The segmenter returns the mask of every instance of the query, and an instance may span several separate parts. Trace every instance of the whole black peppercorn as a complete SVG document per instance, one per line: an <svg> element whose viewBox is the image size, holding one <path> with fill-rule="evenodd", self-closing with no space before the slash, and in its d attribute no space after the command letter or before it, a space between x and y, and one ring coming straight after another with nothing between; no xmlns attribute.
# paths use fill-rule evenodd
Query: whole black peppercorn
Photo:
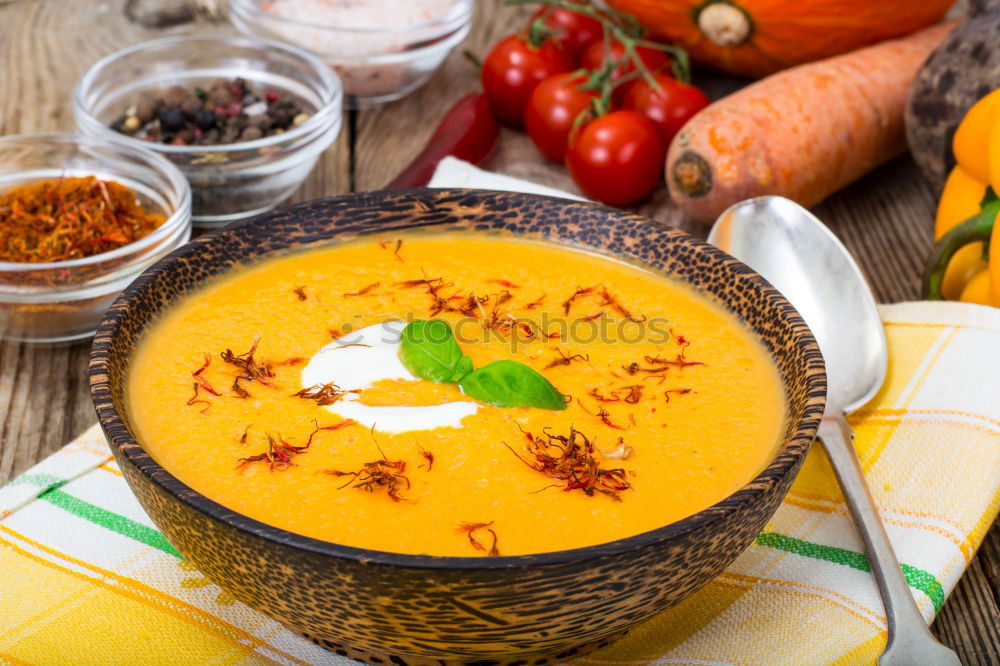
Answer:
<svg viewBox="0 0 1000 666"><path fill-rule="evenodd" d="M282 129L287 129L291 124L293 116L288 110L279 108L271 113L272 121L272 126Z"/></svg>
<svg viewBox="0 0 1000 666"><path fill-rule="evenodd" d="M195 124L202 130L207 130L215 126L217 121L215 111L203 109L197 112L194 119Z"/></svg>
<svg viewBox="0 0 1000 666"><path fill-rule="evenodd" d="M175 132L183 128L186 124L186 120L184 112L179 108L175 106L167 106L162 109L159 115L160 124L163 129L168 132Z"/></svg>

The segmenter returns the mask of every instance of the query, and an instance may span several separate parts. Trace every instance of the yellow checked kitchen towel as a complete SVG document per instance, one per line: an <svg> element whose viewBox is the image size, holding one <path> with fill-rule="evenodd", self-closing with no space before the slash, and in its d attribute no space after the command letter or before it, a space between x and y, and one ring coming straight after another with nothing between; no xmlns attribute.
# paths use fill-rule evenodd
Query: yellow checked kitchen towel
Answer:
<svg viewBox="0 0 1000 666"><path fill-rule="evenodd" d="M347 664L348 660L321 650L234 599L185 562L152 524L131 494L96 427L0 490L0 662L40 664ZM864 469L915 598L928 621L939 610L997 515L1000 495L1000 355L989 352L1000 348L1000 310L956 303L909 303L882 307L890 354L888 381L879 395L851 420ZM860 543L821 447L815 446L781 508L754 544L724 573L683 603L638 627L617 643L577 660L582 664L860 664L873 662L885 643L885 617Z"/></svg>

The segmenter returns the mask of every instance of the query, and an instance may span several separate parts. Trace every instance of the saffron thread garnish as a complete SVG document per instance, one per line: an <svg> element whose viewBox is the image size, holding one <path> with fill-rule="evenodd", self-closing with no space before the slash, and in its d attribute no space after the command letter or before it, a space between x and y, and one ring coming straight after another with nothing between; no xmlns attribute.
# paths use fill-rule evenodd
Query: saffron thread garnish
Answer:
<svg viewBox="0 0 1000 666"><path fill-rule="evenodd" d="M569 314L572 306L575 301L580 298L588 295L594 292L595 287L580 287L578 286L576 290L562 305L565 315Z"/></svg>
<svg viewBox="0 0 1000 666"><path fill-rule="evenodd" d="M486 552L488 557L495 557L500 555L497 545L498 539L496 532L492 529L493 521L486 523L476 522L478 523L462 522L458 528L458 532L466 534L469 542L473 548L481 552ZM480 530L485 530L489 532L492 537L492 544L488 550L475 536L475 532Z"/></svg>
<svg viewBox="0 0 1000 666"><path fill-rule="evenodd" d="M421 456L425 459L426 463L426 471L430 472L432 470L435 459L433 453L427 450L422 446L418 445L419 450ZM422 464L417 468L422 468L425 466Z"/></svg>
<svg viewBox="0 0 1000 666"><path fill-rule="evenodd" d="M544 294L534 301L530 302L525 305L525 309L531 310L536 309L542 306L547 295Z"/></svg>
<svg viewBox="0 0 1000 666"><path fill-rule="evenodd" d="M302 453L308 448L308 444L303 446L295 446L286 441L280 434L276 437L266 432L267 444L267 449L259 454L239 459L236 469L241 470L251 464L258 462L267 462L269 471L274 472L275 470L282 471L293 465L292 457Z"/></svg>
<svg viewBox="0 0 1000 666"><path fill-rule="evenodd" d="M356 424L356 421L349 419L345 419L344 421L330 426L319 426L318 421L317 420L313 420L314 429L309 436L306 443L305 448L311 446L314 436L323 431L333 431L341 429L341 428Z"/></svg>
<svg viewBox="0 0 1000 666"><path fill-rule="evenodd" d="M569 434L564 436L543 431L543 435L537 437L526 431L522 431L527 439L526 458L505 443L503 444L528 467L559 482L563 491L580 490L589 496L599 493L621 502L620 494L632 487L623 468L607 469L601 468L595 454L594 442L582 433L571 426Z"/></svg>
<svg viewBox="0 0 1000 666"><path fill-rule="evenodd" d="M360 393L360 390L345 390L341 389L333 382L329 382L325 384L317 384L299 391L292 396L315 401L318 406L327 406L335 403L349 393Z"/></svg>
<svg viewBox="0 0 1000 666"><path fill-rule="evenodd" d="M338 489L350 487L372 493L381 488L385 489L389 498L396 502L406 499L400 494L405 483L405 490L409 490L411 486L408 478L402 474L406 468L406 461L389 461L384 457L380 460L364 463L363 467L357 471L327 470L323 473L336 477L352 477Z"/></svg>
<svg viewBox="0 0 1000 666"><path fill-rule="evenodd" d="M193 385L193 396L187 401L186 405L190 406L198 404L203 404L206 406L199 412L203 414L207 413L212 404L209 401L199 398L199 392L200 384L196 381Z"/></svg>
<svg viewBox="0 0 1000 666"><path fill-rule="evenodd" d="M622 399L613 391L607 397L600 392L600 389L594 388L587 395L600 402L618 402Z"/></svg>
<svg viewBox="0 0 1000 666"><path fill-rule="evenodd" d="M238 369L241 373L233 380L232 391L238 397L244 399L250 396L249 392L240 385L241 381L251 382L256 381L266 386L270 386L268 379L274 377L274 372L270 363L258 361L253 357L262 336L256 335L253 340L251 347L247 352L237 355L228 348L220 354L222 360Z"/></svg>
<svg viewBox="0 0 1000 666"><path fill-rule="evenodd" d="M693 390L689 388L685 388L681 389L669 389L664 392L666 402L670 403L670 394L673 393L680 395L685 395L691 392Z"/></svg>
<svg viewBox="0 0 1000 666"><path fill-rule="evenodd" d="M369 295L371 292L379 287L381 283L379 282L375 282L366 286L355 292L348 292L343 294L343 297L355 297Z"/></svg>
<svg viewBox="0 0 1000 666"><path fill-rule="evenodd" d="M629 393L624 398L624 402L631 404L636 404L641 400L644 387L641 385L631 385L622 388Z"/></svg>
<svg viewBox="0 0 1000 666"><path fill-rule="evenodd" d="M303 301L307 300L307 296L305 292L305 286L296 286L292 291L296 296L299 301Z"/></svg>
<svg viewBox="0 0 1000 666"><path fill-rule="evenodd" d="M580 361L584 362L589 361L589 355L577 354L567 356L563 350L558 347L552 348L559 353L560 357L553 360L543 369L547 370L558 366L569 365L575 361Z"/></svg>
<svg viewBox="0 0 1000 666"><path fill-rule="evenodd" d="M602 406L596 415L603 424L614 429L623 430L627 429L623 426L620 426L614 423L610 419L610 414Z"/></svg>
<svg viewBox="0 0 1000 666"><path fill-rule="evenodd" d="M488 279L487 282L501 286L507 289L514 289L521 288L517 284L505 279Z"/></svg>
<svg viewBox="0 0 1000 666"><path fill-rule="evenodd" d="M647 355L643 357L644 362L648 364L645 368L637 362L633 362L627 365L621 365L622 369L629 375L634 375L640 372L659 375L675 367L678 368L706 365L702 362L686 360L682 353L678 353L674 359L666 359L659 356L655 356Z"/></svg>
<svg viewBox="0 0 1000 666"><path fill-rule="evenodd" d="M203 373L211 364L211 355L205 352L204 357L203 365L195 371L191 373L200 387L209 393L215 396L220 396L221 394L212 387L212 386L203 375Z"/></svg>

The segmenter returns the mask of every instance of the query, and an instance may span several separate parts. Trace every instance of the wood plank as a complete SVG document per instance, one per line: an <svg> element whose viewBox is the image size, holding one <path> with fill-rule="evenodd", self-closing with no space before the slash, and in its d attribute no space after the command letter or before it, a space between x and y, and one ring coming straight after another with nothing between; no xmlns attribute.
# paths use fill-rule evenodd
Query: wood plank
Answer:
<svg viewBox="0 0 1000 666"><path fill-rule="evenodd" d="M96 3L91 0L62 0L58 2L18 1L0 7L0 122L0 135L48 131L74 131L70 96L75 83L92 63L122 47L168 34L206 30L209 26L189 25L166 30L147 29L130 22L124 15L125 0ZM0 485L59 448L96 420L87 385L86 372L90 341L52 348L9 342L0 342Z"/></svg>

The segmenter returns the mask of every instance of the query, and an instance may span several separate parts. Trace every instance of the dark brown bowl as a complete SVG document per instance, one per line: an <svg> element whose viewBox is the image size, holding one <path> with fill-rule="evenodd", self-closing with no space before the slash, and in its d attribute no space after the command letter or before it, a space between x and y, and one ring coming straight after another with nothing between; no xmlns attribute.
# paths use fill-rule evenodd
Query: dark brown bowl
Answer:
<svg viewBox="0 0 1000 666"><path fill-rule="evenodd" d="M605 643L694 592L730 564L764 527L790 486L813 439L826 399L824 366L817 344L797 312L777 291L746 266L709 245L643 217L595 205L527 195L479 191L415 190L351 195L278 210L185 245L143 273L110 308L97 333L90 363L90 384L99 419L125 477L145 510L174 546L202 572L243 601L324 647L345 655L382 664L390 654L396 663L471 661L535 663L572 656ZM195 492L158 465L132 436L124 393L130 357L144 330L166 309L212 276L262 256L382 232L424 227L503 232L586 247L652 266L693 285L730 309L761 337L784 380L788 416L780 451L772 463L745 487L719 503L688 518L639 535L592 547L534 555L484 558L414 556L352 548L292 534L235 513Z"/></svg>

